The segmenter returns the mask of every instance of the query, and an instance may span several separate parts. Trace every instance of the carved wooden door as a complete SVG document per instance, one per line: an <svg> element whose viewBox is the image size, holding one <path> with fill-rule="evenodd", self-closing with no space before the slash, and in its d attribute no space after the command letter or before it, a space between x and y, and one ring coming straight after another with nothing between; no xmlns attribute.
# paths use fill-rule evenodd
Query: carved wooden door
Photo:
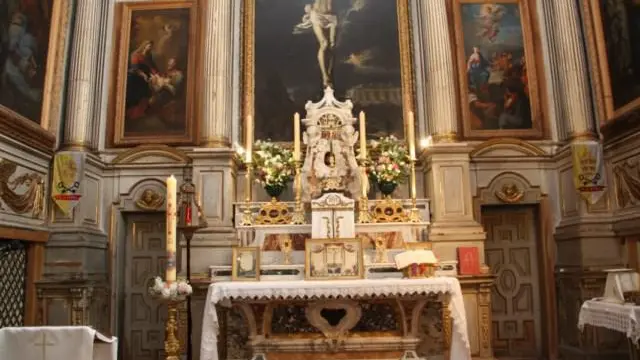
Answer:
<svg viewBox="0 0 640 360"><path fill-rule="evenodd" d="M492 290L492 312L493 322L492 327L493 349L497 357L535 359L541 355L541 302L539 294L540 288L536 231L535 208L522 206L520 207L484 207L482 211L482 222L487 234L485 249L486 263L497 277Z"/></svg>
<svg viewBox="0 0 640 360"><path fill-rule="evenodd" d="M166 316L166 307L158 305L148 294L148 289L155 276L163 276L165 267L166 250L165 237L165 220L162 214L151 214L147 215L133 215L127 218L127 235L125 243L125 260L123 276L124 286L124 320L123 324L124 360L159 360L163 359L164 324Z"/></svg>

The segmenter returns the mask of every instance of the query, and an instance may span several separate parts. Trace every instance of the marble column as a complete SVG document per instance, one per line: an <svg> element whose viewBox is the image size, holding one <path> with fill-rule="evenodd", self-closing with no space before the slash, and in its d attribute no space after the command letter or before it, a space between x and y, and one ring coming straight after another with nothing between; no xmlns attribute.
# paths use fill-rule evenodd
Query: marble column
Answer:
<svg viewBox="0 0 640 360"><path fill-rule="evenodd" d="M419 26L420 36L423 42L424 51L422 51L424 84L425 115L429 132L435 142L446 141L454 141L458 132L458 108L456 94L455 74L452 44L452 37L449 31L448 25L447 4L445 0L431 0L429 1L417 1L416 4L420 15Z"/></svg>
<svg viewBox="0 0 640 360"><path fill-rule="evenodd" d="M100 54L102 54L101 47L105 45L100 40L102 31L97 31L96 24L100 24L103 16L105 1L99 0L78 1L74 19L70 64L68 79L68 87L66 118L64 124L64 136L62 144L63 149L86 150L92 148L92 139L95 125L93 120L98 117L94 113L94 108L97 91L98 78L97 74L101 74L97 67Z"/></svg>
<svg viewBox="0 0 640 360"><path fill-rule="evenodd" d="M556 50L553 58L559 77L559 88L561 96L556 99L561 102L560 106L565 123L566 134L569 139L592 139L596 138L594 115L593 111L589 78L589 68L587 63L580 16L580 10L577 0L549 0L544 2L545 12L551 15L553 34L549 39L556 44L550 44L550 48Z"/></svg>
<svg viewBox="0 0 640 360"><path fill-rule="evenodd" d="M204 3L204 39L203 44L204 52L203 63L202 94L201 98L202 110L201 115L202 121L201 146L213 148L226 147L231 146L233 102L233 69L234 59L233 55L234 11L236 1L226 0L215 0Z"/></svg>

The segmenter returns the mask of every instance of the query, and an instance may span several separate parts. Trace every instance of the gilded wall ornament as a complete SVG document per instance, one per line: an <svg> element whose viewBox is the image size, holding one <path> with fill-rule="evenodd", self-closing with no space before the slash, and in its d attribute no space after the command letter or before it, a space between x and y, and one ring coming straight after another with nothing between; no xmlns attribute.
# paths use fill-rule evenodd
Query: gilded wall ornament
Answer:
<svg viewBox="0 0 640 360"><path fill-rule="evenodd" d="M145 189L136 201L135 203L138 208L145 210L157 210L163 206L165 200L164 196L154 190L150 189Z"/></svg>
<svg viewBox="0 0 640 360"><path fill-rule="evenodd" d="M501 201L508 204L513 204L521 201L524 196L524 191L520 190L516 184L512 183L508 183L503 185L500 190L495 192L496 197Z"/></svg>
<svg viewBox="0 0 640 360"><path fill-rule="evenodd" d="M39 217L43 210L44 194L44 183L41 174L33 172L23 174L11 179L16 173L18 169L18 165L11 161L4 159L0 159L0 197L5 205L11 209L15 214L23 214L31 212L33 217ZM24 187L24 192L20 193L17 190ZM2 204L0 204L0 209L2 209Z"/></svg>

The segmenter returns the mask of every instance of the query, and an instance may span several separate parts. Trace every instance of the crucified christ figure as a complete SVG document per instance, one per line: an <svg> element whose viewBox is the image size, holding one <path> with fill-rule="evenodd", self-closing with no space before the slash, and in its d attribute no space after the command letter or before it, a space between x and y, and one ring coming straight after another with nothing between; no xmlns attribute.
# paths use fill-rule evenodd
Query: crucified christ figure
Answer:
<svg viewBox="0 0 640 360"><path fill-rule="evenodd" d="M322 77L324 87L333 85L331 83L334 57L333 51L335 47L337 24L337 17L332 10L332 4L333 0L315 0L313 4L309 4L305 6L305 13L300 24L296 25L294 29L294 34L300 34L306 30L311 29L316 37L319 46L318 53L318 62Z"/></svg>

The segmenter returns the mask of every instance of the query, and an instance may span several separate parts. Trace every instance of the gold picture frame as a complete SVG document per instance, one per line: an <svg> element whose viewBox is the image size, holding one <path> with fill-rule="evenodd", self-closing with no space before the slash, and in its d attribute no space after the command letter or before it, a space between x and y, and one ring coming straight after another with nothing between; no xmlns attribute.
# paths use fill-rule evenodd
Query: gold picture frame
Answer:
<svg viewBox="0 0 640 360"><path fill-rule="evenodd" d="M51 19L47 52L47 58L43 88L42 107L40 119L30 119L0 104L0 133L21 142L30 147L48 154L53 154L59 127L61 123L63 98L65 92L61 90L65 75L66 51L69 42L72 22L70 20L75 2L68 0L52 0Z"/></svg>
<svg viewBox="0 0 640 360"><path fill-rule="evenodd" d="M200 46L199 31L200 17L198 16L199 0L192 1L171 1L129 2L116 4L116 24L114 28L114 57L110 93L108 145L112 147L122 147L153 144L186 145L193 145L197 143L198 100L196 78L199 74L196 61L199 53L196 49ZM170 53L178 51L170 47L164 47L158 51L169 49L167 53L153 53L153 49L148 53L164 58L167 62L161 65L168 71L180 72L180 89L179 96L175 89L166 108L166 117L178 124L179 130L166 128L160 131L149 131L145 129L126 130L127 112L127 87L131 86L128 75L132 56L132 23L136 16L143 17L143 12L160 14L175 23L173 33L177 33L175 40L168 40L184 44L184 40L179 37L186 37L186 52ZM160 40L150 37L144 38L154 46L164 40L162 35L154 35ZM176 111L169 107L171 101L175 102ZM156 24L156 26L169 26L170 24ZM168 64L173 59L173 68ZM159 65L156 74L161 73ZM188 19L185 25L185 12ZM143 35L135 34L142 38Z"/></svg>
<svg viewBox="0 0 640 360"><path fill-rule="evenodd" d="M359 238L338 238L334 239L308 239L305 243L305 280L336 280L359 279L364 278L364 256L362 240Z"/></svg>
<svg viewBox="0 0 640 360"><path fill-rule="evenodd" d="M458 70L459 92L461 100L462 118L462 138L484 140L496 137L508 137L528 139L543 139L546 135L542 99L542 83L543 79L538 77L541 72L539 67L542 63L536 44L537 40L535 28L535 7L527 0L498 0L494 1L482 0L452 0L452 7L457 65ZM465 43L465 22L462 7L470 5L504 5L508 6L517 5L522 37L523 56L526 66L526 89L530 114L531 126L524 128L501 128L479 129L473 126L473 115L470 108L470 101L471 97L469 77L467 73L469 45Z"/></svg>
<svg viewBox="0 0 640 360"><path fill-rule="evenodd" d="M232 247L232 281L259 281L261 268L260 263L260 247Z"/></svg>
<svg viewBox="0 0 640 360"><path fill-rule="evenodd" d="M255 128L255 80L256 76L255 65L256 57L255 53L256 7L255 0L242 0L242 22L243 26L241 43L242 47L242 60L241 69L242 73L241 108L241 125L242 141L246 144L246 131L244 131L247 117L252 116L254 120L254 130ZM406 131L407 115L408 111L415 112L415 83L413 67L412 27L409 0L384 0L388 1L395 1L397 14L397 26L399 51L402 106L402 128L403 134L399 137L403 137ZM291 141L275 141L280 145L288 148L292 148L293 136Z"/></svg>
<svg viewBox="0 0 640 360"><path fill-rule="evenodd" d="M609 62L607 54L607 46L604 32L602 14L600 7L600 1L592 0L586 0L581 2L584 16L583 17L587 51L593 61L591 65L591 70L593 74L591 78L594 86L598 118L599 116L601 126L634 110L640 109L640 96L617 108L614 106L614 97ZM631 3L636 6L640 6L640 1L635 0Z"/></svg>

